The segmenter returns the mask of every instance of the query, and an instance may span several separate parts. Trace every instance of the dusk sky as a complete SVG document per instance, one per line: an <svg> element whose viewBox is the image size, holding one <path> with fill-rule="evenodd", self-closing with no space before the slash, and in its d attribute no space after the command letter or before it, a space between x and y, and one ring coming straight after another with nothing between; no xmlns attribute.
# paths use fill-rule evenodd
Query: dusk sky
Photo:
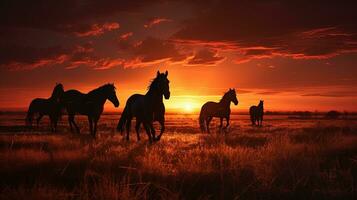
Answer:
<svg viewBox="0 0 357 200"><path fill-rule="evenodd" d="M265 101L265 110L321 110L340 110L357 111L357 1L324 1L242 0L159 0L155 1L141 0L63 0L59 1L37 0L26 1L20 0L1 0L0 8L0 109L26 108L32 99L39 97L49 97L56 83L63 83L65 90L76 89L87 92L106 83L115 83L118 97L121 103L118 109L107 101L106 111L122 110L128 97L135 93L145 93L150 80L155 77L157 71L169 71L171 98L164 102L168 110L178 110L189 111L199 108L206 100L218 101L229 88L235 88L238 94L239 104L231 109L246 111L250 105L257 104L261 98Z"/></svg>

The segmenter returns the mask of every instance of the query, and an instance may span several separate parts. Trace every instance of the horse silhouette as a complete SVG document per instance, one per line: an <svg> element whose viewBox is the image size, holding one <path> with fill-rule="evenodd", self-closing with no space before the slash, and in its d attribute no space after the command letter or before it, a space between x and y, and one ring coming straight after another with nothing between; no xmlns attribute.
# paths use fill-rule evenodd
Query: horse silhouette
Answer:
<svg viewBox="0 0 357 200"><path fill-rule="evenodd" d="M209 126L209 124L213 117L217 117L220 118L220 129L222 128L223 124L223 118L225 118L227 122L225 129L229 126L230 112L231 112L230 107L230 103L232 102L236 105L238 104L238 100L237 98L235 89L229 89L229 91L224 94L222 98L218 103L216 102L207 102L202 106L199 117L199 122L202 133L203 132L208 131L206 132L210 133Z"/></svg>
<svg viewBox="0 0 357 200"><path fill-rule="evenodd" d="M258 126L262 126L263 117L264 113L264 106L263 108L264 101L262 100L261 99L258 105L259 106L251 106L249 110L251 122L252 122L252 125L256 125L256 121Z"/></svg>
<svg viewBox="0 0 357 200"><path fill-rule="evenodd" d="M72 124L75 128L77 133L80 133L79 127L77 125L74 120L76 114L86 115L88 118L90 130L90 133L95 139L97 130L97 123L103 111L104 105L107 99L112 102L115 107L119 107L119 101L116 95L116 89L114 84L106 84L98 88L93 90L86 94L82 93L77 90L71 90L65 91L62 96L61 101L67 111L68 115L68 119L70 127L71 132L73 132Z"/></svg>
<svg viewBox="0 0 357 200"><path fill-rule="evenodd" d="M164 129L162 124L162 131L158 138L155 137L155 131L153 125L153 119L161 121L160 123L164 124L164 114L165 110L162 99L162 95L166 99L170 99L169 81L167 78L169 72L161 73L158 71L155 80L154 78L149 87L148 91L145 95L137 94L132 95L128 100L122 114L117 127L117 130L123 132L124 130L124 125L126 125L126 133L127 131L126 139L129 140L129 136L132 118L136 116L136 127L137 139L139 142L140 138L139 131L141 122L142 123L146 131L150 143L155 140L159 140Z"/></svg>
<svg viewBox="0 0 357 200"><path fill-rule="evenodd" d="M32 126L32 122L35 114L38 115L36 119L36 123L38 128L40 121L44 115L48 115L50 119L50 125L52 133L57 131L57 122L61 115L61 110L60 99L64 92L63 85L59 83L54 88L51 97L47 99L41 98L37 98L31 101L30 105L29 106L26 118L26 124L30 126Z"/></svg>

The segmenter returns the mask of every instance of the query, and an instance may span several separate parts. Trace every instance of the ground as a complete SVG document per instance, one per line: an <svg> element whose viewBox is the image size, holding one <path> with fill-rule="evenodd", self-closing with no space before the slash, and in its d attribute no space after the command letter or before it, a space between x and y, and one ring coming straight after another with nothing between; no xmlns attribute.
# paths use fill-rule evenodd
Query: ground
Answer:
<svg viewBox="0 0 357 200"><path fill-rule="evenodd" d="M95 141L89 137L87 121L82 117L78 119L82 135L70 134L65 116L61 121L58 133L54 134L49 133L48 120L44 120L39 128L29 129L23 126L25 113L1 113L0 118L0 199L352 199L356 198L357 166L357 119L325 119L320 117L309 119L298 119L283 115L266 116L263 127L251 127L247 115L233 115L230 129L224 132L218 131L218 119L211 126L212 134L200 134L198 126L198 115L167 115L167 130L160 141L150 145L142 128L142 140L137 143L135 132L131 133L130 142L126 141L115 129L119 118L118 114L103 115L98 128L99 136Z"/></svg>

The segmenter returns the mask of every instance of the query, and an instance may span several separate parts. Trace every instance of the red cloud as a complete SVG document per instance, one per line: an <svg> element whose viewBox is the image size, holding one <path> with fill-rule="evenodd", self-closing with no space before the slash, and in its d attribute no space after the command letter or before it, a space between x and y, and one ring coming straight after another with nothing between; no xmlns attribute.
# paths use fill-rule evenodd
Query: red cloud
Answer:
<svg viewBox="0 0 357 200"><path fill-rule="evenodd" d="M171 19L163 18L153 18L155 19L151 19L147 24L144 24L144 28L150 28L154 26L155 25L157 25L164 22L169 22L173 21Z"/></svg>
<svg viewBox="0 0 357 200"><path fill-rule="evenodd" d="M133 32L127 32L129 33L125 33L121 35L120 35L119 39L122 40L126 40L133 35Z"/></svg>
<svg viewBox="0 0 357 200"><path fill-rule="evenodd" d="M93 24L88 28L89 27L84 27L82 30L78 29L79 30L74 30L74 34L79 37L94 36L102 35L103 34L107 31L110 31L121 28L119 27L121 26L117 23L115 22L107 23L109 22L102 24Z"/></svg>
<svg viewBox="0 0 357 200"><path fill-rule="evenodd" d="M340 3L336 1L303 1L299 2L291 1L251 1L228 0L208 2L196 7L198 10L194 18L185 21L183 28L173 35L172 39L184 43L208 44L211 48L213 46L221 51L229 49L238 55L237 63L246 62L252 59L269 58L276 56L282 56L297 59L323 59L346 53L357 52L357 31L356 24L357 14L353 8L357 5L357 2L350 2ZM247 51L247 49L258 47L269 49L257 52Z"/></svg>
<svg viewBox="0 0 357 200"><path fill-rule="evenodd" d="M217 51L210 49L203 49L199 51L193 56L193 57L188 60L187 64L190 65L215 65L219 62L223 61L224 59L224 57L218 56Z"/></svg>

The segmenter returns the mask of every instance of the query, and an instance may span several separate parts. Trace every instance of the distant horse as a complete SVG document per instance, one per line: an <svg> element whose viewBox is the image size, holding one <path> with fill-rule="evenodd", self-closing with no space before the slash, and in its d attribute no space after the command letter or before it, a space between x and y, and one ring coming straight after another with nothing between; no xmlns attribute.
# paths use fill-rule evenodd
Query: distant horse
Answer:
<svg viewBox="0 0 357 200"><path fill-rule="evenodd" d="M50 119L50 125L52 133L57 131L57 122L61 115L61 111L60 98L61 96L64 92L63 85L61 84L56 84L56 85L53 90L51 97L47 99L39 98L33 99L29 106L26 119L26 124L32 127L32 123L34 115L36 114L38 115L36 121L37 127L38 127L40 121L44 115L48 115Z"/></svg>
<svg viewBox="0 0 357 200"><path fill-rule="evenodd" d="M263 105L264 101L262 100L261 99L258 105L259 106L251 106L249 110L251 122L252 122L252 125L256 125L256 121L258 125L258 126L262 126L263 117L264 111Z"/></svg>
<svg viewBox="0 0 357 200"><path fill-rule="evenodd" d="M230 107L230 103L233 102L237 106L238 102L235 89L229 89L229 91L224 94L222 98L219 103L213 102L208 102L203 105L200 112L199 121L200 127L202 132L205 132L207 128L207 132L210 133L209 128L209 124L213 117L217 117L220 118L220 129L222 128L223 124L223 118L225 118L227 122L225 129L229 126L230 112L231 112Z"/></svg>
<svg viewBox="0 0 357 200"><path fill-rule="evenodd" d="M89 123L90 133L93 137L96 137L97 123L103 111L104 104L107 99L112 102L115 107L119 107L119 101L117 98L114 84L106 84L93 90L86 94L82 93L77 90L71 90L65 91L62 96L61 101L65 107L67 111L68 115L68 119L71 131L73 133L73 129L72 124L75 128L78 135L80 132L79 128L75 122L74 118L76 114L87 115Z"/></svg>
<svg viewBox="0 0 357 200"><path fill-rule="evenodd" d="M169 84L169 80L167 78L168 74L167 70L165 73L161 73L158 71L155 80L154 78L149 87L148 91L145 95L137 94L132 95L127 101L127 102L117 127L117 130L123 132L124 130L124 124L126 124L126 130L127 132L126 139L129 140L129 136L132 118L136 116L136 126L137 140L140 140L139 130L140 128L140 124L143 123L145 129L148 136L150 142L160 139L163 129L161 133L158 138L155 138L155 131L153 125L153 120L158 119L164 123L164 108L162 100L162 96L164 96L166 100L170 98Z"/></svg>

